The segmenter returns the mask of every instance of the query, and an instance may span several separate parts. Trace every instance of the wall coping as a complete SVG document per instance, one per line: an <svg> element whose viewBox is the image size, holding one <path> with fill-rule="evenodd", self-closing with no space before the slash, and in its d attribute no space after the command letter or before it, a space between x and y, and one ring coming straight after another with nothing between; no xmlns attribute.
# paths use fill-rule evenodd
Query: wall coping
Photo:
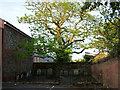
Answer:
<svg viewBox="0 0 120 90"><path fill-rule="evenodd" d="M91 63L92 65L105 63L107 62L114 61L118 60L118 62L120 58L120 54L118 57L109 57L101 59L102 60L96 63Z"/></svg>

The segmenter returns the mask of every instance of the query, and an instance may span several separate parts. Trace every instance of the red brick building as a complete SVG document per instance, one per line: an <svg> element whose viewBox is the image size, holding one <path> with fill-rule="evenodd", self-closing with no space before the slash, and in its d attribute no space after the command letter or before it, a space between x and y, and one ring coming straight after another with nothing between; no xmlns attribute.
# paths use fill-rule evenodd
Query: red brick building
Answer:
<svg viewBox="0 0 120 90"><path fill-rule="evenodd" d="M17 59L13 57L17 55L16 54L21 52L22 50L22 49L18 51L15 51L16 45L20 43L23 39L27 39L28 44L30 42L32 38L24 33L8 22L4 20L0 19L0 66L2 66L1 70L2 72L2 81L6 81L15 80L17 78L22 78L20 77L26 75L28 76L31 72L32 66L32 62L33 64L32 58L31 56L27 58L23 59Z"/></svg>

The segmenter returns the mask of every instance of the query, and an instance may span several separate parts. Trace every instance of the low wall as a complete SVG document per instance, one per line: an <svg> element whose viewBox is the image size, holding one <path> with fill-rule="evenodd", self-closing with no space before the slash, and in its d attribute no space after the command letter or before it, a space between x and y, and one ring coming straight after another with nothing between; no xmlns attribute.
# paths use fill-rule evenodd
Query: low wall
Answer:
<svg viewBox="0 0 120 90"><path fill-rule="evenodd" d="M45 75L49 74L49 72L53 71L52 75L53 73L55 76L56 70L56 68L60 68L58 69L59 71L58 70L59 73L59 74L64 76L65 74L65 76L74 75L86 75L91 74L90 64L84 63L73 63L75 62L69 63L63 63L60 65L57 64L53 62L54 63L50 63L46 62L48 63L33 63L33 70L32 71L34 75L37 75L37 72L41 72L42 73L40 74ZM44 74L42 72L46 72Z"/></svg>
<svg viewBox="0 0 120 90"><path fill-rule="evenodd" d="M108 60L108 61L95 64L94 63L91 67L92 76L98 80L98 81L103 83L103 84L109 88L119 88L120 85L118 85L119 83L118 84L119 80L118 79L119 75L118 77L119 73L118 74L119 69L117 68L120 68L119 65L120 67L119 62L120 58L115 58Z"/></svg>

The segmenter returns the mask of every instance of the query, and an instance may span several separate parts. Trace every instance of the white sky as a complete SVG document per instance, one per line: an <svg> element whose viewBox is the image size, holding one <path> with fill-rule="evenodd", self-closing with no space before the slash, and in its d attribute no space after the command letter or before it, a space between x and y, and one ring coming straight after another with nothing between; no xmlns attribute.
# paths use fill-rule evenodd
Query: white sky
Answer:
<svg viewBox="0 0 120 90"><path fill-rule="evenodd" d="M30 25L26 24L22 24L18 23L17 16L20 17L24 16L25 13L29 13L29 11L25 8L24 4L25 6L25 1L27 0L0 0L0 18L5 19L3 20L7 21L19 29L25 33L30 36L30 34L31 36L30 31L28 27ZM95 50L87 49L89 50L85 50L82 54L73 54L72 57L73 55L72 59L74 60L79 58L83 58L82 57L85 53L86 52L92 52ZM97 13L92 13L95 14Z"/></svg>
<svg viewBox="0 0 120 90"><path fill-rule="evenodd" d="M24 6L25 3L23 3L27 0L0 0L0 18L1 18L7 21L22 31L29 35L30 35L30 31L27 24L22 24L18 23L17 16L20 17L24 16L25 13L28 12Z"/></svg>

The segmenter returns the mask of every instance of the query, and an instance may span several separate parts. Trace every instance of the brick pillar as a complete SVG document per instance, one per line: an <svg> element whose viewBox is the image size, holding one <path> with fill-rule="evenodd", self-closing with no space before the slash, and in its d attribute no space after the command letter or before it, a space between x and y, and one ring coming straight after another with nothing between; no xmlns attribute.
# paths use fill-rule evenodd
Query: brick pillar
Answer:
<svg viewBox="0 0 120 90"><path fill-rule="evenodd" d="M3 60L3 32L4 26L4 22L1 18L0 21L0 90L2 87L2 80L3 70L2 66Z"/></svg>
<svg viewBox="0 0 120 90"><path fill-rule="evenodd" d="M1 88L2 86L2 20L0 20L0 89L3 89Z"/></svg>

